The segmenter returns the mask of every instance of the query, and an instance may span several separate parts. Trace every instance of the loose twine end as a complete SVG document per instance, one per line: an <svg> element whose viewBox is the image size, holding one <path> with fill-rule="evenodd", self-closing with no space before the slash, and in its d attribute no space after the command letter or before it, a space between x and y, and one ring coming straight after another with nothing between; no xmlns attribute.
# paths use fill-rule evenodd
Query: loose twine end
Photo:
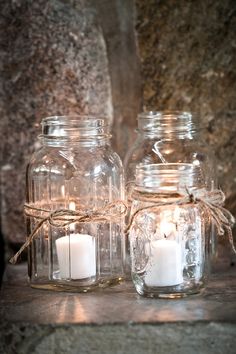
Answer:
<svg viewBox="0 0 236 354"><path fill-rule="evenodd" d="M160 195L147 193L142 193L141 196L142 200L150 201L153 205L146 207L141 208L137 210L131 215L129 223L125 231L127 235L130 231L130 230L134 225L139 214L145 211L149 210L153 211L158 208L162 206L175 205L194 204L198 204L202 207L205 212L205 219L211 220L215 224L218 235L222 235L226 234L227 236L233 252L236 254L236 248L234 244L233 236L232 232L232 228L235 223L235 219L233 215L226 209L221 205L225 202L225 197L224 193L220 190L206 191L200 195L194 195L194 193L190 193L186 187L186 195L179 195L177 199L168 200L164 201L163 198L160 202ZM135 191L136 197L137 199L139 192Z"/></svg>
<svg viewBox="0 0 236 354"><path fill-rule="evenodd" d="M128 207L125 202L121 200L116 201L108 204L103 208L93 211L76 210L64 209L60 209L53 211L37 207L36 205L25 204L24 211L26 216L36 218L34 219L39 220L33 230L19 250L9 261L12 264L16 264L21 254L32 242L37 236L38 231L41 229L44 224L48 224L54 227L66 227L73 223L78 222L82 223L99 222L99 223L114 222L121 219L120 218L126 215Z"/></svg>
<svg viewBox="0 0 236 354"><path fill-rule="evenodd" d="M36 237L38 232L45 223L47 223L54 227L66 227L73 223L78 222L82 223L97 222L103 223L112 222L127 214L128 206L124 201L120 200L107 204L105 207L98 210L92 211L61 209L53 211L41 208L34 205L25 204L25 215L34 218L39 221L18 252L8 261L12 264L16 264L18 259L21 254L32 242ZM222 207L225 197L224 193L220 190L216 190L209 192L205 191L204 195L196 196L187 190L186 189L187 195L182 195L176 202L176 199L171 201L160 201L160 195L152 195L151 201L154 205L140 208L131 215L129 223L125 230L125 234L128 234L136 221L138 215L145 210L151 210L159 208L160 206L192 204L200 204L204 210L206 217L213 221L216 226L217 231L219 235L227 234L232 250L236 255L236 250L234 243L232 231L232 227L235 223L235 219L231 213L226 209ZM149 194L142 194L142 200L146 197L148 202Z"/></svg>

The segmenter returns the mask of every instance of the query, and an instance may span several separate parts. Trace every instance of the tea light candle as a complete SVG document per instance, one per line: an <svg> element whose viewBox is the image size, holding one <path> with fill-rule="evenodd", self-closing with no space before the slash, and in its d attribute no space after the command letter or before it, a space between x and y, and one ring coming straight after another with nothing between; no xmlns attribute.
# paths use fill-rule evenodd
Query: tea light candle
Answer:
<svg viewBox="0 0 236 354"><path fill-rule="evenodd" d="M170 240L166 239L156 240L151 242L150 247L150 256L145 277L145 282L147 286L160 286L160 287L177 285L183 282L182 267L181 246L174 240Z"/></svg>
<svg viewBox="0 0 236 354"><path fill-rule="evenodd" d="M65 236L60 238L56 240L56 247L58 258L61 279L82 279L94 276L96 275L96 262L95 241L94 237L90 235L84 234L70 234L69 236Z"/></svg>

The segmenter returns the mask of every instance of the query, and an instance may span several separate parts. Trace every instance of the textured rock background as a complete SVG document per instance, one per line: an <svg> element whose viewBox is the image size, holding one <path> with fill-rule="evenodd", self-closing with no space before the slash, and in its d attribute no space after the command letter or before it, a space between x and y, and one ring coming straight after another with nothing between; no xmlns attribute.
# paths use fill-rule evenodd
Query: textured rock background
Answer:
<svg viewBox="0 0 236 354"><path fill-rule="evenodd" d="M205 125L204 137L214 150L218 161L217 166L221 186L226 192L228 196L235 192L236 182L236 141L235 137L236 129L236 2L228 0L222 1L201 0L197 1L153 0L144 1L136 0L137 10L137 24L138 40L142 65L144 106L159 109L184 109L198 113L199 123Z"/></svg>
<svg viewBox="0 0 236 354"><path fill-rule="evenodd" d="M12 243L21 242L25 236L22 209L24 198L24 173L27 160L34 149L41 118L51 114L84 113L89 112L105 114L113 121L114 145L122 157L133 140L137 113L140 109L142 98L145 108L166 109L187 109L198 113L199 122L204 124L203 138L212 146L218 159L217 166L221 186L227 193L227 203L236 216L236 167L235 140L236 126L236 4L234 0L217 1L129 0L72 1L54 0L50 1L14 0L1 0L0 41L1 58L0 107L1 116L0 125L2 134L1 145L2 160L1 179L2 206L1 219L3 235ZM140 69L142 73L143 96L141 90ZM139 48L140 60L137 55L137 44Z"/></svg>
<svg viewBox="0 0 236 354"><path fill-rule="evenodd" d="M142 108L141 76L140 73L140 62L137 53L137 47L135 29L135 5L133 0L93 0L92 2L96 7L101 26L103 30L105 41L106 41L110 75L111 79L113 108L114 115L113 128L113 145L115 149L123 159L134 138L134 128L136 124L137 115Z"/></svg>
<svg viewBox="0 0 236 354"><path fill-rule="evenodd" d="M219 1L209 0L190 1L182 0L150 0L146 1L136 0L137 14L137 30L142 69L144 105L148 108L189 110L197 113L199 124L203 127L202 136L212 148L215 153L219 184L227 195L226 205L236 217L236 87L236 1L232 0Z"/></svg>
<svg viewBox="0 0 236 354"><path fill-rule="evenodd" d="M121 49L119 34L125 41L125 33L134 27L132 21L126 26L127 20L122 22L122 28L119 33L119 26L122 16L116 8L121 10L120 1L114 1L109 6L115 20L108 26L101 21L98 13L102 8L104 2L84 1L65 1L55 0L25 1L21 0L13 1L6 0L1 2L1 11L3 15L0 22L1 68L0 104L2 143L1 147L2 157L1 175L2 209L1 213L3 235L12 243L22 242L25 237L25 230L22 209L25 191L25 167L31 153L37 146L37 136L40 131L39 123L43 117L56 114L60 115L74 113L91 113L104 115L113 120L113 108L112 99L120 95L123 101L119 104L119 96L116 100L119 110L119 118L123 113L124 106L127 111L129 99L133 92L125 96L125 91L118 90L111 92L111 70L119 77L117 87L122 86L124 78L125 57L121 52L126 50L124 43ZM110 39L116 33L114 40L109 39L111 56L114 62L108 62L107 49L101 24L104 26L104 31L110 28ZM125 7L132 9L133 1L127 1ZM120 63L118 68L113 69L117 62ZM134 49L136 43L131 40ZM129 60L132 60L132 53Z"/></svg>
<svg viewBox="0 0 236 354"><path fill-rule="evenodd" d="M54 114L87 113L102 114L115 121L114 126L115 138L113 142L118 149L117 140L121 141L119 151L123 156L129 141L127 131L121 124L126 120L128 125L134 125L137 113L140 108L141 94L138 60L134 35L133 0L127 0L124 5L121 0L111 1L57 1L19 1L3 1L1 5L2 9L0 41L2 58L1 63L1 74L0 99L2 143L1 148L2 156L1 181L2 204L1 219L3 234L12 243L23 242L25 234L22 210L25 187L24 178L26 164L32 152L37 146L36 138L40 130L39 123L43 117Z"/></svg>

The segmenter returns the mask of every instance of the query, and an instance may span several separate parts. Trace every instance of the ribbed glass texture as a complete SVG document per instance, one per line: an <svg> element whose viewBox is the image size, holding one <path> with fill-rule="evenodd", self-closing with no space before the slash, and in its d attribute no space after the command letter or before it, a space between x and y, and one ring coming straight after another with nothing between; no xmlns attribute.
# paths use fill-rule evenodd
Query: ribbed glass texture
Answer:
<svg viewBox="0 0 236 354"><path fill-rule="evenodd" d="M136 181L132 195L131 218L132 222L130 230L131 276L138 294L150 297L159 297L174 298L197 293L205 286L208 276L209 235L209 219L201 205L197 203L181 202L183 196L192 193L196 195L204 195L205 185L201 177L201 172L199 168L190 164L174 164L138 165L136 172Z"/></svg>
<svg viewBox="0 0 236 354"><path fill-rule="evenodd" d="M33 154L27 168L27 202L31 205L51 211L63 209L76 211L80 210L88 214L102 209L108 204L124 198L124 180L122 163L119 157L112 149L110 145L110 128L106 119L86 116L56 116L43 119L42 123L41 148ZM56 290L86 291L121 281L123 274L124 254L123 219L122 217L117 221L111 220L105 223L92 221L84 223L76 222L64 227L55 227L45 223L38 232L37 236L30 246L29 253L29 275L31 286ZM28 235L33 230L37 221L32 217L27 219Z"/></svg>

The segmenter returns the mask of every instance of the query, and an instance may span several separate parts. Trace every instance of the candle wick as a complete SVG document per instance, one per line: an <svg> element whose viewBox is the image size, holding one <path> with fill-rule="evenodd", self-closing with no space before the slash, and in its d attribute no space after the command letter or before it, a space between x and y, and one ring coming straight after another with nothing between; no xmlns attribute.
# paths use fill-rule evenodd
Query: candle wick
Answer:
<svg viewBox="0 0 236 354"><path fill-rule="evenodd" d="M167 238L166 234L164 232L164 238Z"/></svg>

